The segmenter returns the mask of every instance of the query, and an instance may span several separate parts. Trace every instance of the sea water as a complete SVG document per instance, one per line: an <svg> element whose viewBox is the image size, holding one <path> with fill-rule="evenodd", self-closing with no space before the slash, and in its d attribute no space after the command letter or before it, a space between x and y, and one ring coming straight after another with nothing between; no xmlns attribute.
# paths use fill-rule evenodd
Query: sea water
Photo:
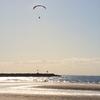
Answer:
<svg viewBox="0 0 100 100"><path fill-rule="evenodd" d="M60 77L0 77L0 92L3 93L18 93L29 94L33 94L50 95L61 95L65 96L67 95L71 96L69 95L78 96L99 96L100 98L100 91L99 89L95 90L97 89L85 89L79 88L81 89L75 88L77 89L73 88L63 88L67 85L71 85L69 84L73 85L74 84L82 86L81 85L81 84L88 85L88 86L92 84L92 85L96 86L100 86L100 76L76 76L68 75L64 75ZM49 88L45 88L46 85Z"/></svg>
<svg viewBox="0 0 100 100"><path fill-rule="evenodd" d="M29 82L60 82L67 83L65 82L76 83L91 83L100 84L100 76L81 76L77 75L79 76L73 75L63 75L59 77L0 77L0 82L24 82L22 81Z"/></svg>

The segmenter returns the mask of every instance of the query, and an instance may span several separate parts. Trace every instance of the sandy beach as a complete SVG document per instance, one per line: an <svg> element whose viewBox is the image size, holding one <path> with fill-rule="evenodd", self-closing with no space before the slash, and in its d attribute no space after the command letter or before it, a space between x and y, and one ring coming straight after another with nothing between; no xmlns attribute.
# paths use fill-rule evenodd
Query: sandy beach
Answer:
<svg viewBox="0 0 100 100"><path fill-rule="evenodd" d="M68 95L64 96L58 95L59 96L51 95L34 95L30 94L32 95L27 94L29 95L23 94L16 94L4 93L0 93L0 100L100 100L100 96L82 96Z"/></svg>
<svg viewBox="0 0 100 100"><path fill-rule="evenodd" d="M93 90L100 91L100 84L91 84L77 83L52 83L54 84L50 83L46 84L48 83L44 84L43 84L39 86L36 87L42 88L46 88L50 89L48 88L55 89L68 89L81 90Z"/></svg>
<svg viewBox="0 0 100 100"><path fill-rule="evenodd" d="M37 83L9 83L11 84L7 83L1 83L1 86L3 86L3 88L0 89L0 100L100 100L100 85L98 84L84 84L68 83L54 83L56 84L52 83L38 83L38 86L36 86ZM8 86L5 89L4 88L4 86ZM74 90L69 90L69 89L73 89ZM78 89L80 90L77 90Z"/></svg>

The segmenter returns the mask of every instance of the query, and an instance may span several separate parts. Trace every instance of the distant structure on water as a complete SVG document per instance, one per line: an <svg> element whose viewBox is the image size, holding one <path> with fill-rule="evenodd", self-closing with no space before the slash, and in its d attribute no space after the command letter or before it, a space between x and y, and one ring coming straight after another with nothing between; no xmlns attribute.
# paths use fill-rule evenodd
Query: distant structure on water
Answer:
<svg viewBox="0 0 100 100"><path fill-rule="evenodd" d="M57 75L53 73L41 73L37 72L39 73L0 73L0 77L52 77L59 76L61 75Z"/></svg>

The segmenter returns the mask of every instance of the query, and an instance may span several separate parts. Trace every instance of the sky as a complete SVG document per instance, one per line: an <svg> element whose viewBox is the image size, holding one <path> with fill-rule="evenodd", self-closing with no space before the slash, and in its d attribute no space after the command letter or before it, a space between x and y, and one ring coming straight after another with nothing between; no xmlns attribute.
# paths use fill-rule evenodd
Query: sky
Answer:
<svg viewBox="0 0 100 100"><path fill-rule="evenodd" d="M47 71L59 74L82 75L100 75L100 0L8 0L0 0L0 72L36 72L38 68L39 72L45 72ZM36 5L42 5L46 6L47 10L43 9L45 8L39 7L34 10L32 8ZM40 16L40 19L37 18Z"/></svg>

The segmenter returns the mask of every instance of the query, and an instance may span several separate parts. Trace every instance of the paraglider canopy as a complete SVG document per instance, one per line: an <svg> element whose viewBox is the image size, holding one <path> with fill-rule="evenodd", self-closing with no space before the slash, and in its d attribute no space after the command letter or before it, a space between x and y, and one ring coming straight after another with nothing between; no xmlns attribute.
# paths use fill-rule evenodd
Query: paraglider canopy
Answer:
<svg viewBox="0 0 100 100"><path fill-rule="evenodd" d="M38 7L44 7L42 8L46 9L46 7L42 5L37 5L33 7L33 10Z"/></svg>

